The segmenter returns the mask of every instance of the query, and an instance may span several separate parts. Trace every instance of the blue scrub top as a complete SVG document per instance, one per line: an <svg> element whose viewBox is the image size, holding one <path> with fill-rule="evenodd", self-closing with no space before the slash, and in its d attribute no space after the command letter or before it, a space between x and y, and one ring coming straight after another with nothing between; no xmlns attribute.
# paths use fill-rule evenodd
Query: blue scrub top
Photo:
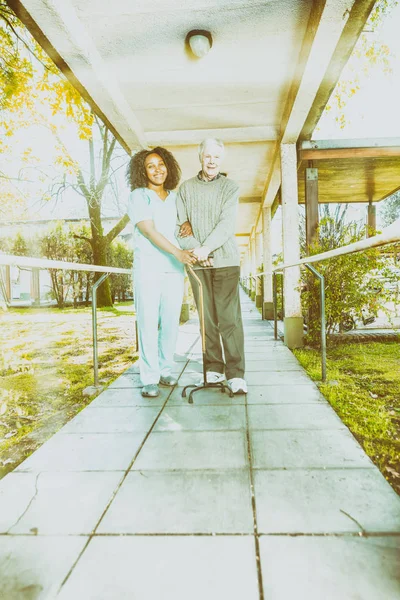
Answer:
<svg viewBox="0 0 400 600"><path fill-rule="evenodd" d="M138 221L153 220L156 229L175 246L179 248L179 244L175 236L175 232L177 221L176 193L171 190L164 201L160 199L156 192L148 188L137 188L130 193L128 204L128 215L134 226L134 267L146 268L154 272L172 272L184 273L184 266L174 256L160 249L156 246L142 234L137 226Z"/></svg>

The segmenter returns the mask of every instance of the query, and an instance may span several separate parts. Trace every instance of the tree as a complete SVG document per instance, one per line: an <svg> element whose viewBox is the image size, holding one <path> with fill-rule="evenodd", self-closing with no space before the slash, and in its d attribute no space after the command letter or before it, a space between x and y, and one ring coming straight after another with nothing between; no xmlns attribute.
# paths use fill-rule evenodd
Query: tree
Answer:
<svg viewBox="0 0 400 600"><path fill-rule="evenodd" d="M313 265L325 277L326 309L326 319L327 335L340 330L345 315L360 315L362 310L366 308L374 315L388 297L382 288L381 275L386 272L386 267L384 255L379 249L373 248L369 250L330 259ZM346 222L346 208L338 206L332 216L329 206L325 204L318 232L318 241L310 248L309 255L314 255L347 245L365 238L365 227L355 222ZM304 270L302 274L304 289L302 296L303 305L306 311L313 307L318 302L319 294L318 282L308 277L308 272ZM313 344L319 344L320 326L319 322L314 323L308 334L308 341Z"/></svg>
<svg viewBox="0 0 400 600"><path fill-rule="evenodd" d="M23 237L21 233L18 232L12 243L11 252L13 255L22 256L27 256L28 254L28 244L24 237Z"/></svg>
<svg viewBox="0 0 400 600"><path fill-rule="evenodd" d="M68 233L64 231L63 224L59 221L40 238L40 249L42 256L50 260L65 261L71 261L73 258L73 252L71 246L71 238ZM52 294L59 308L64 308L69 289L72 283L72 277L74 272L61 269L49 269L52 285Z"/></svg>
<svg viewBox="0 0 400 600"><path fill-rule="evenodd" d="M115 172L112 162L115 152L117 141L104 124L94 117L91 136L87 140L89 170L85 173L81 165L73 157L56 133L62 159L70 174L65 177L58 183L59 187L57 194L70 187L83 197L86 203L90 221L90 235L75 235L79 238L86 241L92 249L93 264L105 266L109 264L110 256L110 246L113 241L127 225L129 221L128 215L123 216L117 224L108 232L104 233L102 221L102 204L105 192ZM107 278L98 290L98 306L112 306L112 301L110 283ZM95 281L99 278L101 274L95 274Z"/></svg>
<svg viewBox="0 0 400 600"><path fill-rule="evenodd" d="M400 216L400 191L397 191L385 200L382 204L380 211L384 226L388 226L398 219Z"/></svg>
<svg viewBox="0 0 400 600"><path fill-rule="evenodd" d="M16 130L36 125L47 128L54 137L58 152L55 161L61 172L60 176L53 178L47 198L58 197L67 187L71 187L85 199L91 225L90 235L80 235L91 247L94 264L105 266L108 262L110 244L124 228L129 220L126 214L112 230L105 234L102 223L102 203L105 191L113 176L112 160L117 144L115 139L107 127L98 120L79 94L63 76L11 11L4 0L0 0L0 49L3 69L0 81L3 90L0 96L0 128L3 132L2 143L0 152L6 152L9 144L4 141L11 138ZM53 117L63 113L67 119L77 127L77 136L88 145L88 173L78 159L72 156L62 138L62 134ZM111 305L110 283L106 280L99 289L98 298L99 306ZM25 160L33 160L29 153ZM101 150L95 151L98 144Z"/></svg>
<svg viewBox="0 0 400 600"><path fill-rule="evenodd" d="M90 246L84 238L90 235L90 230L86 224L81 224L77 226L70 226L69 231L69 236L72 249L72 261L87 264L93 263L93 257ZM79 301L84 301L87 306L89 303L91 290L94 280L94 273L89 271L73 271L71 277L72 281L73 301L75 307Z"/></svg>
<svg viewBox="0 0 400 600"><path fill-rule="evenodd" d="M358 40L344 71L345 75L340 78L326 106L323 114L331 112L335 115L335 120L339 125L341 129L344 129L348 123L345 111L348 100L360 90L362 77L369 76L374 68L379 67L384 73L388 74L392 72L391 67L391 61L393 58L390 48L385 44L371 38L370 34L374 34L379 28L385 18L390 12L398 4L398 0L377 0L372 10L362 33Z"/></svg>
<svg viewBox="0 0 400 600"><path fill-rule="evenodd" d="M123 240L117 240L111 245L110 260L111 265L119 268L132 269L133 261L133 251ZM125 301L127 296L132 294L132 276L125 274L113 274L111 277L111 287L112 299L114 303L117 296L119 301Z"/></svg>

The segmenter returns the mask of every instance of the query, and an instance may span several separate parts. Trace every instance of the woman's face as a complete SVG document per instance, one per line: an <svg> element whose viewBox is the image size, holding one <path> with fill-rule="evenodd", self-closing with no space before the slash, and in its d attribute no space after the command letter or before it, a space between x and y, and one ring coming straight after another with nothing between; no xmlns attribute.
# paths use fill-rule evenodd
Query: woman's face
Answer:
<svg viewBox="0 0 400 600"><path fill-rule="evenodd" d="M146 157L145 161L145 165L146 175L149 182L150 183L156 186L163 186L168 174L166 166L162 158L158 154L152 153Z"/></svg>

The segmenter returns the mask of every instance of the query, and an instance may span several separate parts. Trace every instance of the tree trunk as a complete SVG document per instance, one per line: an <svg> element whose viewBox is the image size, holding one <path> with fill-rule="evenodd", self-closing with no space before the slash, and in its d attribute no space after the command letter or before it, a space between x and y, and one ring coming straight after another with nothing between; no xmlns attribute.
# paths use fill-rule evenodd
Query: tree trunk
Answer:
<svg viewBox="0 0 400 600"><path fill-rule="evenodd" d="M94 264L104 266L108 265L108 243L105 236L96 236L92 243ZM97 305L100 307L108 307L113 305L111 294L110 280L107 278L100 286L97 291ZM95 273L95 282L103 275L101 273Z"/></svg>

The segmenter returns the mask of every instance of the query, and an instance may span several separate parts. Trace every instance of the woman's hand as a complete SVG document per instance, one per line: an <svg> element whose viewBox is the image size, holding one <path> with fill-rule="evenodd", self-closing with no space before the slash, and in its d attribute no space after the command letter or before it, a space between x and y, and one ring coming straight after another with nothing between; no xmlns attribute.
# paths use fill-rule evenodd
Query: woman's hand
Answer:
<svg viewBox="0 0 400 600"><path fill-rule="evenodd" d="M193 251L191 250L183 250L177 249L175 255L176 258L182 263L188 265L192 265L196 263L197 262L197 258L193 255Z"/></svg>
<svg viewBox="0 0 400 600"><path fill-rule="evenodd" d="M181 225L179 233L179 237L183 238L191 236L193 236L193 233L191 225L189 221L186 221Z"/></svg>

